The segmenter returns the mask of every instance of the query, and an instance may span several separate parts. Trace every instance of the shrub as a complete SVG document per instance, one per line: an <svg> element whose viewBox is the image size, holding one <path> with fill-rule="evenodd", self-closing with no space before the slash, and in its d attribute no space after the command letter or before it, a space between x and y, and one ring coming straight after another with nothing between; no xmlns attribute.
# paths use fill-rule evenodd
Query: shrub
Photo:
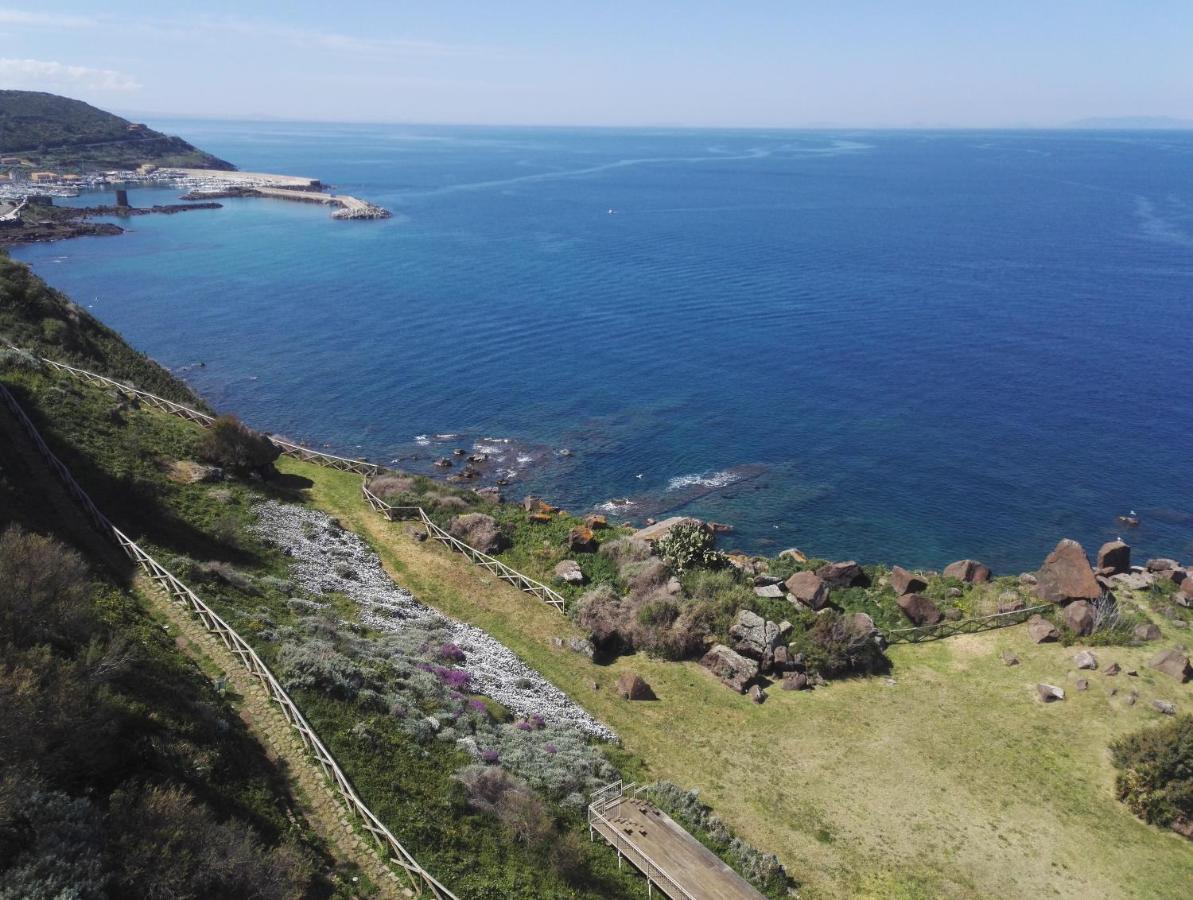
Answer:
<svg viewBox="0 0 1193 900"><path fill-rule="evenodd" d="M1146 728L1120 738L1111 745L1112 762L1120 771L1116 777L1116 794L1135 814L1151 824L1167 826L1180 822L1193 822L1193 714L1185 714L1160 725Z"/></svg>
<svg viewBox="0 0 1193 900"><path fill-rule="evenodd" d="M265 436L249 428L232 415L218 417L205 432L199 444L199 454L205 461L217 465L234 474L243 475L254 473L265 475L271 471L273 462L280 456L280 449Z"/></svg>
<svg viewBox="0 0 1193 900"><path fill-rule="evenodd" d="M657 542L657 552L673 571L679 574L698 568L717 568L724 564L724 556L714 548L714 537L703 525L695 522L681 522L670 529L668 533Z"/></svg>
<svg viewBox="0 0 1193 900"><path fill-rule="evenodd" d="M369 487L372 492L382 499L388 499L412 492L414 485L414 480L410 477L394 475L382 475L374 478L369 482Z"/></svg>
<svg viewBox="0 0 1193 900"><path fill-rule="evenodd" d="M53 539L29 533L14 525L0 534L0 635L20 647L45 642L68 648L84 640L95 626L90 600L92 587L87 566L77 553Z"/></svg>
<svg viewBox="0 0 1193 900"><path fill-rule="evenodd" d="M806 655L808 667L826 676L880 672L889 668L889 662L872 636L854 628L850 617L843 616L834 609L815 616L815 620L797 641L797 648Z"/></svg>
<svg viewBox="0 0 1193 900"><path fill-rule="evenodd" d="M608 558L620 572L629 563L643 562L651 557L651 548L646 542L629 537L624 537L602 543L599 548L599 554Z"/></svg>

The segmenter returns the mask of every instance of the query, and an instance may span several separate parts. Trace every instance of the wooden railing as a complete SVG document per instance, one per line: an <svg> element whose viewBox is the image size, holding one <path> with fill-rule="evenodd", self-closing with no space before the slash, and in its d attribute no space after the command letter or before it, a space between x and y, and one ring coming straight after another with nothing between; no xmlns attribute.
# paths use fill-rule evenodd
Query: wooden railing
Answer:
<svg viewBox="0 0 1193 900"><path fill-rule="evenodd" d="M938 624L891 630L885 636L888 644L905 643L914 643L945 638L961 634L978 633L1021 623L1034 614L1051 608L1051 604L1043 604L1017 610L985 616L955 621L942 620Z"/></svg>
<svg viewBox="0 0 1193 900"><path fill-rule="evenodd" d="M626 793L635 794L643 788L635 784L625 785L619 780L596 791L588 808L588 819L591 839L594 832L601 835L617 852L630 860L645 876L650 884L658 884L661 890L674 900L698 900L681 885L632 840L603 814L606 810L622 801ZM604 829L595 828L599 823Z"/></svg>
<svg viewBox="0 0 1193 900"><path fill-rule="evenodd" d="M362 496L369 505L390 521L412 518L417 518L426 529L428 536L467 556L473 563L491 572L520 590L538 597L561 612L565 612L566 599L553 589L521 573L502 562L470 546L452 535L433 521L423 508L415 506L396 506L388 503L379 497L370 489L366 478L362 485Z"/></svg>
<svg viewBox="0 0 1193 900"><path fill-rule="evenodd" d="M420 895L426 890L438 900L458 900L456 896L419 865L414 858L362 800L334 758L276 678L249 644L208 605L134 541L117 528L98 508L66 467L50 449L37 429L6 386L0 383L0 396L27 433L42 456L101 533L115 540L124 552L175 601L197 615L207 630L218 636L229 650L238 657L249 673L261 681L270 696L280 707L284 715L334 786L339 797L386 854L388 858L405 872L412 886Z"/></svg>
<svg viewBox="0 0 1193 900"><path fill-rule="evenodd" d="M538 597L561 612L565 611L566 599L558 592L459 540L435 524L421 507L395 507L383 501L367 488L367 477L386 473L397 474L396 470L364 460L348 458L312 449L275 436L267 437L286 456L325 467L360 474L365 477L366 483L362 487L362 495L368 504L391 521L397 518L419 518L427 529L428 535L464 555L473 563L489 571L523 591ZM215 421L215 417L147 392L134 388L108 377L43 357L36 358L57 370L85 381L116 389L133 396L160 410L204 426L209 426ZM400 510L410 515L396 515Z"/></svg>

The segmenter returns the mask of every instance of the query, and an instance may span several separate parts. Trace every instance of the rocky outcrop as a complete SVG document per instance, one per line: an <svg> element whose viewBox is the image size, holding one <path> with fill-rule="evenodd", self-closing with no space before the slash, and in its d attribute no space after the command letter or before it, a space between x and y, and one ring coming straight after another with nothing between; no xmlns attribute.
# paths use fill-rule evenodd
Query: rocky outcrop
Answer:
<svg viewBox="0 0 1193 900"><path fill-rule="evenodd" d="M1038 614L1034 614L1027 622L1027 628L1028 634L1032 641L1038 644L1059 639L1059 631L1052 623Z"/></svg>
<svg viewBox="0 0 1193 900"><path fill-rule="evenodd" d="M920 594L907 594L898 598L896 602L909 621L916 626L937 625L943 618L941 611L930 599Z"/></svg>
<svg viewBox="0 0 1193 900"><path fill-rule="evenodd" d="M756 661L745 657L725 645L716 644L701 658L701 665L708 669L726 685L744 695L750 683L759 675L759 666Z"/></svg>
<svg viewBox="0 0 1193 900"><path fill-rule="evenodd" d="M773 662L773 652L780 643L778 624L766 620L749 610L743 609L738 611L729 629L729 636L735 651L760 663L760 670L764 672L769 670Z"/></svg>
<svg viewBox="0 0 1193 900"><path fill-rule="evenodd" d="M829 563L816 570L815 574L825 581L830 587L846 588L856 586L864 587L870 585L870 580L859 564L854 561L848 561Z"/></svg>
<svg viewBox="0 0 1193 900"><path fill-rule="evenodd" d="M991 577L991 569L976 560L968 559L952 562L944 569L942 574L946 577L955 578L965 582L975 584L988 582Z"/></svg>
<svg viewBox="0 0 1193 900"><path fill-rule="evenodd" d="M510 544L509 540L500 529L494 517L481 513L471 513L452 517L447 529L452 536L485 554L494 554L506 549Z"/></svg>
<svg viewBox="0 0 1193 900"><path fill-rule="evenodd" d="M1101 592L1086 554L1080 544L1070 539L1063 539L1046 558L1042 567L1037 573L1036 593L1045 600L1059 605L1082 599L1090 601L1097 599Z"/></svg>
<svg viewBox="0 0 1193 900"><path fill-rule="evenodd" d="M1145 567L1148 572L1155 573L1167 572L1179 568L1179 563L1172 559L1168 558L1154 558L1148 560Z"/></svg>
<svg viewBox="0 0 1193 900"><path fill-rule="evenodd" d="M1099 550L1097 557L1097 569L1100 574L1113 575L1129 573L1131 566L1131 551L1129 545L1120 540L1104 543Z"/></svg>
<svg viewBox="0 0 1193 900"><path fill-rule="evenodd" d="M1151 660L1148 665L1152 668L1177 680L1182 683L1188 680L1193 673L1190 667L1190 661L1187 653L1177 648L1162 651Z"/></svg>
<svg viewBox="0 0 1193 900"><path fill-rule="evenodd" d="M928 584L926 579L917 573L913 573L899 566L894 566L891 571L890 578L891 585L897 595L919 593L927 588Z"/></svg>
<svg viewBox="0 0 1193 900"><path fill-rule="evenodd" d="M617 694L625 700L638 701L655 699L654 692L646 681L635 673L625 672L618 679L616 686Z"/></svg>
<svg viewBox="0 0 1193 900"><path fill-rule="evenodd" d="M828 604L830 592L829 587L822 578L812 571L796 572L789 577L785 583L786 590L794 600L815 611L819 611Z"/></svg>
<svg viewBox="0 0 1193 900"><path fill-rule="evenodd" d="M1095 624L1095 612L1091 604L1085 600L1078 600L1071 603L1065 608L1063 613L1066 626L1075 634L1081 636L1087 636L1093 632Z"/></svg>

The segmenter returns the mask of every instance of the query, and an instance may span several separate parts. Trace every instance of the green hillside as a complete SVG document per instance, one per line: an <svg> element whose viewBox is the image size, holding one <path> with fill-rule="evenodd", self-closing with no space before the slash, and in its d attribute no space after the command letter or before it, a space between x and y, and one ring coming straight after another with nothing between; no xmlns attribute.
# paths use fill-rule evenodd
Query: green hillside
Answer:
<svg viewBox="0 0 1193 900"><path fill-rule="evenodd" d="M18 156L37 165L64 169L125 168L143 163L232 170L233 165L198 149L181 138L166 135L97 108L81 101L43 92L0 90L0 154Z"/></svg>

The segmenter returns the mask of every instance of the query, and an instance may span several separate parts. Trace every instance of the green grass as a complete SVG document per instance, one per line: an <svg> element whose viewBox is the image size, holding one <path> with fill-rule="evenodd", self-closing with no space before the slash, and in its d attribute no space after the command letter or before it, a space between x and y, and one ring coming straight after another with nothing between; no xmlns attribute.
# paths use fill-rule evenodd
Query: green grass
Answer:
<svg viewBox="0 0 1193 900"><path fill-rule="evenodd" d="M1172 898L1185 896L1193 866L1193 847L1172 833L1143 824L1114 799L1108 746L1114 738L1161 718L1149 705L1157 697L1187 707L1192 691L1146 668L1155 646L1096 649L1100 661L1139 669L1138 678L1076 672L1070 647L1031 644L1022 627L892 649L893 678L847 679L811 693L774 690L762 707L729 691L697 665L630 656L601 667L552 643L552 638L580 634L564 617L438 546L419 544L360 504L356 477L286 460L283 469L312 480L312 501L373 542L396 580L429 604L488 630L621 734L639 777L655 777L698 788L721 817L753 845L778 854L807 897L921 897L1038 896ZM653 686L658 702L631 704L616 697L612 684L623 671L638 672ZM1036 699L1034 685L1042 680L1066 687L1068 700L1046 706ZM999 657L1004 648L1018 654L1022 664L1008 668ZM1168 643L1183 634L1161 621ZM1078 674L1090 680L1089 691L1075 691ZM1141 695L1133 707L1124 698L1133 688ZM973 590L997 595L996 585Z"/></svg>

